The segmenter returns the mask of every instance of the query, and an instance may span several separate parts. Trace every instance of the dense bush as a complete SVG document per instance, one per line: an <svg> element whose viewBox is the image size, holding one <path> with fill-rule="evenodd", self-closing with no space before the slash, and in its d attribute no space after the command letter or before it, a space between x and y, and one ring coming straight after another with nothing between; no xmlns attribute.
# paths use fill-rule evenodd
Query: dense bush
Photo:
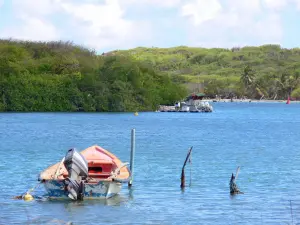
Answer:
<svg viewBox="0 0 300 225"><path fill-rule="evenodd" d="M300 48L288 49L282 48L278 45L264 45L256 47L245 47L241 48L237 47L230 49L216 48L212 49L198 48L192 48L183 46L172 48L138 48L127 50L113 52L110 54L121 55L128 55L133 57L140 61L146 61L151 63L155 70L163 72L171 75L174 81L191 84L199 82L203 84L205 92L209 95L213 96L217 94L226 97L235 96L239 97L246 96L253 98L280 99L285 99L293 92L295 97L298 94L294 90L300 87Z"/></svg>
<svg viewBox="0 0 300 225"><path fill-rule="evenodd" d="M187 93L185 88L177 82L173 82L169 75L161 73L153 67L151 63L140 61L129 55L125 56L119 55L97 55L95 52L73 44L68 42L27 42L8 40L0 40L0 111L123 111L152 110L156 109L159 104L172 104L177 100L183 98Z"/></svg>
<svg viewBox="0 0 300 225"><path fill-rule="evenodd" d="M172 48L137 48L128 50L114 51L100 55L94 51L74 44L70 42L32 42L8 40L0 40L0 111L140 111L155 110L159 104L172 104L188 95L186 88L195 87L194 83L201 83L206 94L212 97L216 95L223 97L246 96L251 98L286 99L289 94L294 98L300 98L300 48L284 49L277 45L267 45L256 47L237 47L230 49L217 48L211 49L187 47L183 46Z"/></svg>

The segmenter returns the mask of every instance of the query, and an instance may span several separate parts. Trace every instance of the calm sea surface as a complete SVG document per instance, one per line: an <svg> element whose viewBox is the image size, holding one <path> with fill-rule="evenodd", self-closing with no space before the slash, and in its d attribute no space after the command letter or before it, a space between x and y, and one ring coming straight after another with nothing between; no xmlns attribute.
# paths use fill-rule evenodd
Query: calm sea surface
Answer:
<svg viewBox="0 0 300 225"><path fill-rule="evenodd" d="M0 113L0 149L1 153L0 164L1 189L0 196L0 224L65 224L69 222L76 224L293 224L300 222L300 104L268 103L214 103L214 113L140 113L138 117L130 113ZM132 128L136 128L136 141L135 176L133 188L129 190L125 184L121 193L112 199L100 201L88 200L82 202L62 201L50 201L44 198L29 202L21 200L13 200L12 197L23 193L37 184L38 174L48 166L61 160L69 148L73 147L82 150L92 145L97 144L111 151L124 161L129 161L130 151L130 133ZM190 167L192 176L192 186L186 188L184 192L180 190L180 178L181 168L188 150L193 145L192 166L186 167L186 183L190 183ZM229 196L229 182L231 173L236 171L237 166L241 167L237 183L239 187L245 194L233 197ZM45 197L46 193L42 185L34 194L40 197Z"/></svg>

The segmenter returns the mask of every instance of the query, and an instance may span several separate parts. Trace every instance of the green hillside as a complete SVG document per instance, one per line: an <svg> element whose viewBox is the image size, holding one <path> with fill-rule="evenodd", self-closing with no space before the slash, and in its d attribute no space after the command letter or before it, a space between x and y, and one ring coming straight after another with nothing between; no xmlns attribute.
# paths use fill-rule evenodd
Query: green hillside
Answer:
<svg viewBox="0 0 300 225"><path fill-rule="evenodd" d="M153 110L157 108L159 104L172 104L177 100L185 97L187 93L185 87L172 81L169 75L163 74L156 70L146 62L134 58L129 56L104 56L98 55L93 51L73 44L68 42L24 42L9 40L0 40L0 111L98 111L102 112L113 111L140 111Z"/></svg>
<svg viewBox="0 0 300 225"><path fill-rule="evenodd" d="M279 99L286 99L289 93L294 97L300 97L300 91L299 87L300 79L300 48L288 49L281 48L279 45L264 45L257 47L248 47L227 49L219 48L208 49L202 48L194 48L182 46L171 48L138 48L107 53L107 55L123 55L130 56L141 62L145 62L156 70L162 73L171 75L173 80L178 82L185 83L188 88L193 83L201 83L204 87L205 93L212 96L219 95L226 97L238 96L236 97L246 96L252 98Z"/></svg>
<svg viewBox="0 0 300 225"><path fill-rule="evenodd" d="M211 49L187 47L183 46L171 48L139 48L109 52L100 55L89 49L66 42L34 42L7 40L0 40L0 111L98 111L102 112L113 111L140 111L155 110L159 104L172 104L177 100L184 98L189 92L198 91L199 88L211 97L218 95L224 98L248 96L248 98L285 99L290 95L295 98L300 98L300 48L284 49L277 45L267 45L256 47L248 47L227 49L217 48Z"/></svg>

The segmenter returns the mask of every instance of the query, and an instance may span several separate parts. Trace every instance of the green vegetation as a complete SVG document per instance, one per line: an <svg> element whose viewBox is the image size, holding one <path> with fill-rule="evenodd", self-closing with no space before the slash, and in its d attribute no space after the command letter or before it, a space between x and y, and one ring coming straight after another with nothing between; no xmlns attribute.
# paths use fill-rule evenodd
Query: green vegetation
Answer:
<svg viewBox="0 0 300 225"><path fill-rule="evenodd" d="M114 56L99 56L95 52L68 42L50 42L46 43L38 42L25 42L6 40L0 40L0 111L105 111L143 111L156 109L159 104L172 104L177 100L183 98L187 93L185 88L181 85L172 81L169 75L161 73L153 68L149 63L135 59L134 57L118 55Z"/></svg>
<svg viewBox="0 0 300 225"><path fill-rule="evenodd" d="M249 98L286 99L289 94L294 98L300 98L300 48L284 49L277 45L267 45L256 47L249 47L226 49L218 48L210 49L186 47L182 46L173 48L138 48L127 50L120 50L98 55L94 51L66 42L33 42L5 40L0 40L0 111L133 111L144 111L156 109L159 104L172 104L177 100L184 98L188 93L197 90L201 86L206 94L212 97L218 95L224 98L247 96Z"/></svg>
<svg viewBox="0 0 300 225"><path fill-rule="evenodd" d="M192 48L183 46L172 48L137 48L129 50L115 51L109 54L131 56L142 62L146 62L156 70L172 76L173 81L184 83L192 90L193 83L201 83L204 87L204 92L212 97L219 95L225 98L229 98L234 96L241 97L245 96L257 99L263 98L268 99L286 99L289 94L295 98L300 98L300 48L288 49L281 48L279 45L264 45L257 47L248 47L227 49L217 48L212 49L198 48Z"/></svg>

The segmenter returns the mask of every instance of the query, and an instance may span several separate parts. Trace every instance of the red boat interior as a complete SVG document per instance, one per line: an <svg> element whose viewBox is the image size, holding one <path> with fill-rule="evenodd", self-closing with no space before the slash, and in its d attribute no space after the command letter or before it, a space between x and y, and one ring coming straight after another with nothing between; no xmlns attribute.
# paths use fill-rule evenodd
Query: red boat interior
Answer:
<svg viewBox="0 0 300 225"><path fill-rule="evenodd" d="M111 174L113 166L113 163L110 161L93 160L88 162L89 172L89 177L97 179L98 178L108 178Z"/></svg>
<svg viewBox="0 0 300 225"><path fill-rule="evenodd" d="M98 146L91 146L80 153L84 156L88 163L88 176L91 180L88 182L98 181L103 179L104 180L110 177L115 170L119 167L121 167L122 162L114 155L106 150ZM62 162L49 166L45 171L41 173L41 178L46 180L51 179L64 179L68 177L68 173L65 167ZM130 176L128 168L126 166L121 168L119 173L117 174L117 178L126 179Z"/></svg>

